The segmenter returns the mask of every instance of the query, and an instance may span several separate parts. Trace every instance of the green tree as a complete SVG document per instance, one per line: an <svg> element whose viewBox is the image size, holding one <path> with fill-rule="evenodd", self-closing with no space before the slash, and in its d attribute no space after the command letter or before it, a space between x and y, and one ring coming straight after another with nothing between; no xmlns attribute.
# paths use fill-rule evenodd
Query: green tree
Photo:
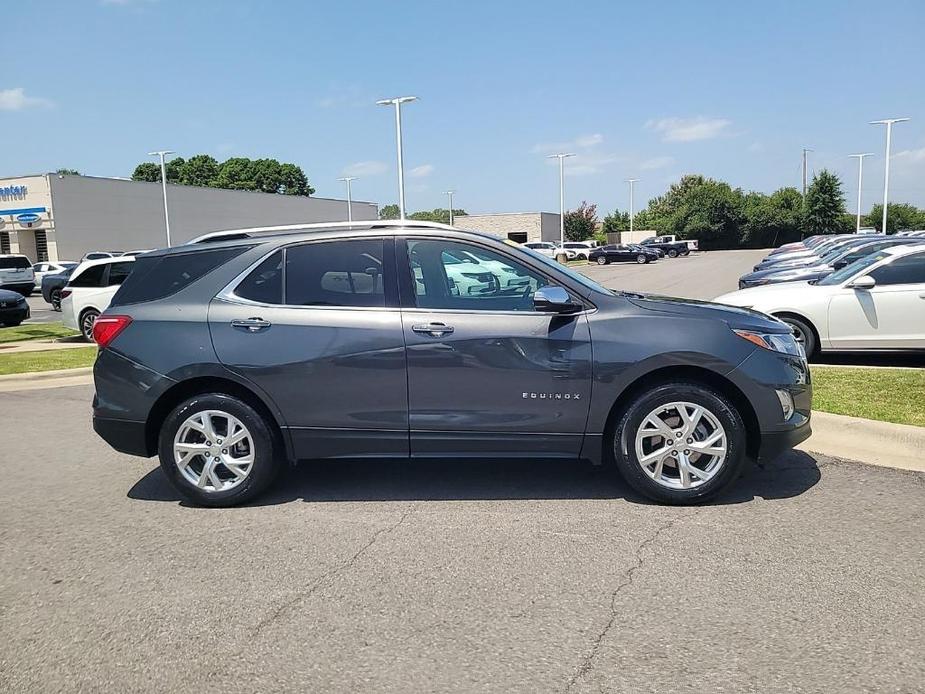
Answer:
<svg viewBox="0 0 925 694"><path fill-rule="evenodd" d="M400 218L400 210L398 204L390 204L382 207L379 212L379 220L394 220Z"/></svg>
<svg viewBox="0 0 925 694"><path fill-rule="evenodd" d="M219 169L219 164L215 158L206 154L200 154L192 157L181 165L179 173L179 182L184 185L207 187L215 185Z"/></svg>
<svg viewBox="0 0 925 694"><path fill-rule="evenodd" d="M633 225L637 228L651 228L661 233L675 234L681 239L699 239L701 248L707 250L739 247L744 216L744 196L741 189L733 189L726 183L696 175L686 175L677 183L672 185L665 194L650 201L645 215Z"/></svg>
<svg viewBox="0 0 925 694"><path fill-rule="evenodd" d="M436 208L431 211L420 211L408 215L408 219L423 221L428 221L446 224L449 224L449 210L444 208ZM466 215L466 211L462 209L458 209L454 208L453 213L454 217L462 216Z"/></svg>
<svg viewBox="0 0 925 694"><path fill-rule="evenodd" d="M788 187L780 189L769 196L754 192L745 195L743 211L745 219L742 229L742 245L753 248L772 247L789 242L799 240L801 236L803 219L803 203L801 194L796 188Z"/></svg>
<svg viewBox="0 0 925 694"><path fill-rule="evenodd" d="M620 211L616 208L613 212L605 216L602 223L602 230L603 234L629 230L629 213Z"/></svg>
<svg viewBox="0 0 925 694"><path fill-rule="evenodd" d="M61 176L66 175L80 175L80 172L78 170L69 168L58 168L55 173Z"/></svg>
<svg viewBox="0 0 925 694"><path fill-rule="evenodd" d="M899 230L910 229L925 229L925 211L906 203L889 203L887 210L887 233L894 233ZM882 204L875 204L868 215L862 217L862 225L876 228L881 233L883 208Z"/></svg>
<svg viewBox="0 0 925 694"><path fill-rule="evenodd" d="M568 241L583 241L592 238L598 221L597 212L597 205L589 204L583 200L577 209L568 211L565 215L564 222L565 237Z"/></svg>
<svg viewBox="0 0 925 694"><path fill-rule="evenodd" d="M134 170L131 177L135 181L160 182L160 168L158 164L146 162L138 165Z"/></svg>
<svg viewBox="0 0 925 694"><path fill-rule="evenodd" d="M841 229L841 216L844 212L844 205L845 199L840 178L835 174L824 169L814 176L807 192L804 210L804 230L807 235L831 234Z"/></svg>

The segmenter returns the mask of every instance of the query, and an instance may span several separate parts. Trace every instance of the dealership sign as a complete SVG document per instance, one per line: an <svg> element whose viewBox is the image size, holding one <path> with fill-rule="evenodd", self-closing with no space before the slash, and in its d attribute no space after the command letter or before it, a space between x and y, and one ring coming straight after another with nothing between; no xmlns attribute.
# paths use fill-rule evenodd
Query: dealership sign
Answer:
<svg viewBox="0 0 925 694"><path fill-rule="evenodd" d="M27 192L27 186L23 185L15 185L11 186L0 186L0 198L22 198L26 196Z"/></svg>
<svg viewBox="0 0 925 694"><path fill-rule="evenodd" d="M40 215L35 213L29 212L31 213L23 213L16 216L16 221L22 224L31 224L37 222L41 219Z"/></svg>

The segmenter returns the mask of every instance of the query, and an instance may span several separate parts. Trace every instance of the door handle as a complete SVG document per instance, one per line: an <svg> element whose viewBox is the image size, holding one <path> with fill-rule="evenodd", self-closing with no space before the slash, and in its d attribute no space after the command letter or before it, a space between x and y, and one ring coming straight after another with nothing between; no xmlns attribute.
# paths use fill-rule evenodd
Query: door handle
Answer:
<svg viewBox="0 0 925 694"><path fill-rule="evenodd" d="M272 326L270 322L258 317L253 317L246 319L240 319L232 320L231 323L232 327L247 330L248 332L255 333L266 329Z"/></svg>
<svg viewBox="0 0 925 694"><path fill-rule="evenodd" d="M418 324L412 326L412 330L417 333L429 335L433 337L441 337L444 335L453 333L455 329L451 326L448 326L443 323L436 322L428 324Z"/></svg>

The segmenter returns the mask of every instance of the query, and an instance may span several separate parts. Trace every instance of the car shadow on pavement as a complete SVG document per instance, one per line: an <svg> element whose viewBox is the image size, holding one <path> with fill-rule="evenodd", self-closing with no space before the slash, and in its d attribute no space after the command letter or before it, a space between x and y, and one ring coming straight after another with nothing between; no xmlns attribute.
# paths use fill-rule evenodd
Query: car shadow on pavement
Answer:
<svg viewBox="0 0 925 694"><path fill-rule="evenodd" d="M629 488L611 466L595 467L583 462L535 459L527 460L506 460L476 461L306 461L284 471L270 490L247 505L252 506L274 505L299 500L310 502L494 500L590 499L624 499L633 503L652 504ZM766 466L751 464L731 489L712 501L713 505L744 503L756 498L783 499L797 496L814 486L821 478L815 458L805 453L793 450ZM134 500L182 502L158 467L150 471L132 487L127 495Z"/></svg>

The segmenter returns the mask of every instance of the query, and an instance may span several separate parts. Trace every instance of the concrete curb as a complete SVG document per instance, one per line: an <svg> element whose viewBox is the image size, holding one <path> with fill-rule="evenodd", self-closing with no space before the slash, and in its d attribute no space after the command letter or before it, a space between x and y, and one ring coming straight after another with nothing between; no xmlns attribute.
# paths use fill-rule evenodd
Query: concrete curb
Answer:
<svg viewBox="0 0 925 694"><path fill-rule="evenodd" d="M6 375L0 376L0 392L8 392L92 384L92 366L80 368Z"/></svg>
<svg viewBox="0 0 925 694"><path fill-rule="evenodd" d="M813 411L812 416L813 435L797 449L878 466L925 472L925 427L890 423L823 412Z"/></svg>

